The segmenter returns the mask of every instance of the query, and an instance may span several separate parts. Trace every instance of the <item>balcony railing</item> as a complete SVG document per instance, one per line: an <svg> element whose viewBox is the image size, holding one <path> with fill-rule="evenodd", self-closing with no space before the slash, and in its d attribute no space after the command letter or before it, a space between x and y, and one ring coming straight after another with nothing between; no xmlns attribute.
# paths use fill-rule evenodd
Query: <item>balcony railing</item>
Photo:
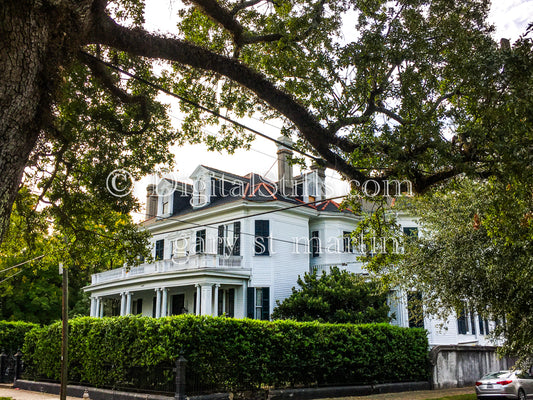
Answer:
<svg viewBox="0 0 533 400"><path fill-rule="evenodd" d="M155 261L154 263L146 264L142 264L136 267L132 267L128 269L124 267L103 272L92 275L92 284L106 282L150 274L177 271L194 269L215 268L243 268L242 256L227 256L212 254L196 254L191 256L174 257L171 259Z"/></svg>

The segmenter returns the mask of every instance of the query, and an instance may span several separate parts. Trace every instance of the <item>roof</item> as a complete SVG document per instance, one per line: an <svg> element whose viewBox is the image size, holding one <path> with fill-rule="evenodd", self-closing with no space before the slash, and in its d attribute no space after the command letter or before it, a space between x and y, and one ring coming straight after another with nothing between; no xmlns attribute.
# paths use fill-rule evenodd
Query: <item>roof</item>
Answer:
<svg viewBox="0 0 533 400"><path fill-rule="evenodd" d="M287 193L275 182L273 182L256 173L250 173L245 176L241 176L203 165L200 165L195 171L194 176L200 167L214 173L211 183L211 190L212 194L207 204L201 207L193 206L192 190L193 186L187 183L174 181L167 179L170 183L177 183L176 187L183 185L189 189L185 192L181 191L175 194L173 211L172 216L176 216L207 209L244 200L252 202L265 203L279 201L294 205L297 205L320 212L324 212L347 213L352 214L351 210L341 208L339 204L331 199L323 202L310 204L305 203L301 195L294 195L291 193ZM223 178L228 176L229 180Z"/></svg>

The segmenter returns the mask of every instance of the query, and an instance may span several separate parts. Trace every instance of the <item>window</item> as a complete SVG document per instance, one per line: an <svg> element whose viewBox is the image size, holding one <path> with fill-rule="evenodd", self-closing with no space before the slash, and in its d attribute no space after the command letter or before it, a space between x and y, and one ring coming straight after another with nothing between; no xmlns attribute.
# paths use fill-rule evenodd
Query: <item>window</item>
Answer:
<svg viewBox="0 0 533 400"><path fill-rule="evenodd" d="M460 312L457 319L458 327L458 334L470 334L475 335L476 331L474 314L469 311L466 303L463 308Z"/></svg>
<svg viewBox="0 0 533 400"><path fill-rule="evenodd" d="M403 229L403 233L409 238L417 238L418 236L418 228L416 227L404 227Z"/></svg>
<svg viewBox="0 0 533 400"><path fill-rule="evenodd" d="M166 198L164 198L162 204L162 213L163 215L168 214L170 210L169 205L169 201L168 197Z"/></svg>
<svg viewBox="0 0 533 400"><path fill-rule="evenodd" d="M240 230L241 225L240 220L232 224L222 225L218 226L218 243L217 254L220 255L231 256L229 255L240 256Z"/></svg>
<svg viewBox="0 0 533 400"><path fill-rule="evenodd" d="M421 292L409 292L407 295L407 304L408 314L409 328L424 328L424 317L422 303L422 296Z"/></svg>
<svg viewBox="0 0 533 400"><path fill-rule="evenodd" d="M255 239L254 243L255 249L255 255L269 256L269 235L270 237L269 228L269 220L255 220Z"/></svg>
<svg viewBox="0 0 533 400"><path fill-rule="evenodd" d="M247 317L254 319L269 320L270 316L269 312L270 308L270 288L266 287L260 288L248 287L247 294Z"/></svg>
<svg viewBox="0 0 533 400"><path fill-rule="evenodd" d="M196 254L201 254L205 253L206 233L206 231L207 230L204 229L196 231L196 245L195 250Z"/></svg>
<svg viewBox="0 0 533 400"><path fill-rule="evenodd" d="M155 244L155 260L163 260L164 256L164 241L162 238L161 240L157 240Z"/></svg>
<svg viewBox="0 0 533 400"><path fill-rule="evenodd" d="M489 327L488 320L483 318L482 317L478 315L479 333L482 335L486 335L490 333L489 331Z"/></svg>
<svg viewBox="0 0 533 400"><path fill-rule="evenodd" d="M312 257L316 257L319 256L320 252L320 245L319 232L317 231L313 231L311 235L311 251Z"/></svg>
<svg viewBox="0 0 533 400"><path fill-rule="evenodd" d="M353 245L351 236L351 232L347 231L344 231L343 234L343 252L348 253L349 251L349 253L353 252Z"/></svg>

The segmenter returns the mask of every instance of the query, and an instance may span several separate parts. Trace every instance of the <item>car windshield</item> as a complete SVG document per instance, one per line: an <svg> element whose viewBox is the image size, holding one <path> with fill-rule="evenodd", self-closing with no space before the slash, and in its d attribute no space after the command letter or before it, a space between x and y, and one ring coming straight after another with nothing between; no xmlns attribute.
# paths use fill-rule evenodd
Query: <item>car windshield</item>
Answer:
<svg viewBox="0 0 533 400"><path fill-rule="evenodd" d="M481 380L498 379L502 378L506 378L510 376L512 372L508 371L499 371L497 372L493 372L486 375L481 378Z"/></svg>

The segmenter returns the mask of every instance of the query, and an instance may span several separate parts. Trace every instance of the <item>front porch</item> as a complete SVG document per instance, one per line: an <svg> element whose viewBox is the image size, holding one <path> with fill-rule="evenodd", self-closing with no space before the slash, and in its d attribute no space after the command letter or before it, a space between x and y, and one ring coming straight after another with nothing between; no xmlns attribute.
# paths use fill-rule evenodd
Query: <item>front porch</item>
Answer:
<svg viewBox="0 0 533 400"><path fill-rule="evenodd" d="M119 316L134 314L159 318L171 315L189 314L219 316L224 315L231 317L243 318L246 314L246 299L250 270L241 267L240 257L226 257L204 254L188 257L180 263L175 260L164 260L131 268L121 268L93 275L91 285L83 289L91 295L90 315L94 317Z"/></svg>

